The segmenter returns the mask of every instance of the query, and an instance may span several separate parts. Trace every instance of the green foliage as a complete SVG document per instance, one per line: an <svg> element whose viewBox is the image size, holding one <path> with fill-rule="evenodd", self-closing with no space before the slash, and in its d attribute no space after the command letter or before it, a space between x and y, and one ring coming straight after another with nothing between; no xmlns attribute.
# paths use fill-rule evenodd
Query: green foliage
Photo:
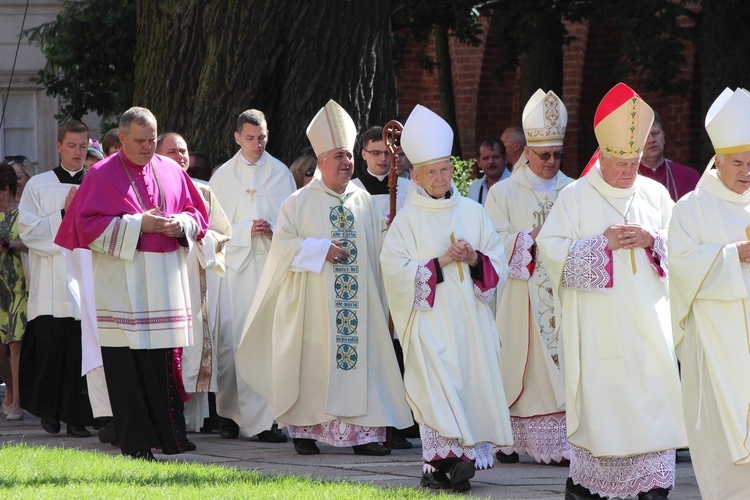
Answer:
<svg viewBox="0 0 750 500"><path fill-rule="evenodd" d="M456 185L458 190L463 196L467 195L472 180L470 177L474 160L464 160L458 157L451 157L451 163L454 165L453 180Z"/></svg>
<svg viewBox="0 0 750 500"><path fill-rule="evenodd" d="M136 0L62 0L60 11L55 21L27 30L24 34L32 42L37 44L47 59L47 66L32 80L46 88L48 95L62 97L65 102L60 114L55 117L59 120L74 118L79 119L90 110L106 117L118 114L131 106L134 86L134 60L136 40Z"/></svg>
<svg viewBox="0 0 750 500"><path fill-rule="evenodd" d="M480 12L477 7L481 4L475 0L392 0L391 21L393 33L393 52L397 73L411 47L412 40L423 41L427 39L436 25L443 25L447 27L449 35L461 42L474 46L481 44L479 37L482 33L479 23ZM420 63L425 70L432 72L436 65L436 61L424 53L420 58Z"/></svg>

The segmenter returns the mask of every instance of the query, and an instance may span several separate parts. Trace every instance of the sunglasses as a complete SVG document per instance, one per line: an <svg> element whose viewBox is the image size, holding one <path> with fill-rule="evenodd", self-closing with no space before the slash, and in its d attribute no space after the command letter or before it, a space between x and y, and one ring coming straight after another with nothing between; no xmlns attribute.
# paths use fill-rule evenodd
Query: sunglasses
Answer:
<svg viewBox="0 0 750 500"><path fill-rule="evenodd" d="M27 161L27 157L22 155L12 155L10 156L5 156L3 160L5 162L19 163L23 163Z"/></svg>
<svg viewBox="0 0 750 500"><path fill-rule="evenodd" d="M311 177L314 175L316 167L311 167L305 172L305 176L307 177Z"/></svg>
<svg viewBox="0 0 750 500"><path fill-rule="evenodd" d="M557 152L551 153L547 152L540 154L530 147L529 149L536 154L539 158L541 160L547 162L550 158L554 158L555 160L559 160L563 158L563 153L561 152Z"/></svg>

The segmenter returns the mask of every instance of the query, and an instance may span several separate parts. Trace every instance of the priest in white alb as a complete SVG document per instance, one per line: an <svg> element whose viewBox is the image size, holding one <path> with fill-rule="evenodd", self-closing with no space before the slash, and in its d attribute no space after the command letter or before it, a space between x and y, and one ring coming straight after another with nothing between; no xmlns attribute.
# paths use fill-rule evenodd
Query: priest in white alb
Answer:
<svg viewBox="0 0 750 500"><path fill-rule="evenodd" d="M567 110L555 92L538 89L526 105L522 117L526 146L510 177L492 186L485 204L485 209L502 240L509 260L509 278L497 312L497 326L502 347L501 368L506 395L510 407L514 446L497 453L497 460L502 463L518 462L520 453L529 455L539 462L561 462L570 458L565 421L565 392L559 357L560 323L555 311L553 289L537 250L535 240L560 191L573 180L560 171L564 138L567 122Z"/></svg>
<svg viewBox="0 0 750 500"><path fill-rule="evenodd" d="M642 151L653 120L653 110L630 88L620 82L604 96L595 113L594 130L599 146L599 158L593 159L580 178L561 192L536 240L555 293L559 296L563 338L563 363L566 392L566 422L571 451L571 463L565 498L571 500L599 495L609 497L637 496L643 500L665 499L675 482L675 450L686 445L676 357L672 345L666 259L666 232L673 203L666 189L656 182L636 175Z"/></svg>
<svg viewBox="0 0 750 500"><path fill-rule="evenodd" d="M216 412L221 418L220 437L234 439L241 434L248 437L255 435L262 441L277 443L286 442L287 438L274 424L267 402L251 389L242 379L234 362L238 344L244 332L243 327L270 249L274 225L281 205L296 188L294 177L286 166L266 151L269 133L265 115L259 110L252 109L241 112L237 119L234 140L240 148L235 155L220 167L211 178L209 184L231 224L232 236L225 248L226 270L220 281L217 301L219 310L217 343L218 389L216 396Z"/></svg>
<svg viewBox="0 0 750 500"><path fill-rule="evenodd" d="M706 119L706 129L716 152L695 190L684 197L675 206L669 230L669 253L671 302L676 346L681 365L683 406L692 462L702 499L750 499L750 385L747 380L750 369L750 210L750 93L744 89L725 89L709 109Z"/></svg>
<svg viewBox="0 0 750 500"><path fill-rule="evenodd" d="M499 364L500 345L495 326L495 300L501 293L507 277L507 264L501 241L481 205L460 195L451 180L453 167L449 160L453 139L452 129L441 117L418 104L406 122L401 137L401 146L413 165L412 181L404 208L397 214L388 231L380 258L387 295L395 327L401 338L404 355L406 397L421 431L423 462L422 486L467 491L476 469L486 469L494 466L493 447L512 445L512 432Z"/></svg>
<svg viewBox="0 0 750 500"><path fill-rule="evenodd" d="M245 382L267 400L275 420L287 427L297 453L308 456L320 453L316 441L339 447L352 447L355 454L381 456L391 452L378 443L385 441L385 426L403 428L411 424L411 416L405 401L403 385L388 331L385 299L381 293L378 259L385 224L381 212L366 191L349 182L353 171L352 149L356 138L356 128L351 118L341 106L331 100L315 115L306 132L318 159L319 174L305 187L297 191L282 204L270 250L237 352L236 364Z"/></svg>

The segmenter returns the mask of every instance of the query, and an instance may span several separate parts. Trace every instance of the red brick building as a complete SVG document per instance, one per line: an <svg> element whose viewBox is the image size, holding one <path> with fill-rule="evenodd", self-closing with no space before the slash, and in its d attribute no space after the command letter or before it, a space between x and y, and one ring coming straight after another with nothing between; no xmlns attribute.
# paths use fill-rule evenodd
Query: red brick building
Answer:
<svg viewBox="0 0 750 500"><path fill-rule="evenodd" d="M482 18L482 44L474 48L451 39L452 72L458 124L463 154L467 159L476 155L477 140L489 135L499 136L506 127L520 124L520 117L524 103L520 103L520 70L505 73L502 83L492 76L500 58L499 39L488 19ZM597 147L593 131L593 118L596 107L605 93L618 82L610 76L619 56L619 28L615 22L592 25L568 22L567 29L574 39L564 50L562 99L567 108L569 118L564 149L565 157L563 168L568 174L577 176ZM709 158L702 158L701 145L705 134L700 102L700 85L694 45L685 45L686 61L682 69L685 79L691 83L686 96L670 96L642 91L636 79L624 80L632 87L661 115L666 135L665 155L676 161L702 170ZM398 79L400 119L405 119L418 102L440 113L437 74L423 69L419 61L423 54L435 58L434 40L412 46Z"/></svg>

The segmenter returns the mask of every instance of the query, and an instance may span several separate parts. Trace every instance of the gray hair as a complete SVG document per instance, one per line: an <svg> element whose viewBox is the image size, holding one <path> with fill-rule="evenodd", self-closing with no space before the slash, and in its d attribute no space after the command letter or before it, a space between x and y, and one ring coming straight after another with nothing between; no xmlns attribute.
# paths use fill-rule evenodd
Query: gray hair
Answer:
<svg viewBox="0 0 750 500"><path fill-rule="evenodd" d="M519 126L513 126L507 128L504 132L508 132L511 137L512 142L520 144L522 146L526 146L526 139L523 128Z"/></svg>
<svg viewBox="0 0 750 500"><path fill-rule="evenodd" d="M157 123L156 119L152 112L146 108L140 107L132 107L122 114L119 123L119 132L127 133L131 124L135 122L139 125L143 126L150 125L156 125Z"/></svg>

